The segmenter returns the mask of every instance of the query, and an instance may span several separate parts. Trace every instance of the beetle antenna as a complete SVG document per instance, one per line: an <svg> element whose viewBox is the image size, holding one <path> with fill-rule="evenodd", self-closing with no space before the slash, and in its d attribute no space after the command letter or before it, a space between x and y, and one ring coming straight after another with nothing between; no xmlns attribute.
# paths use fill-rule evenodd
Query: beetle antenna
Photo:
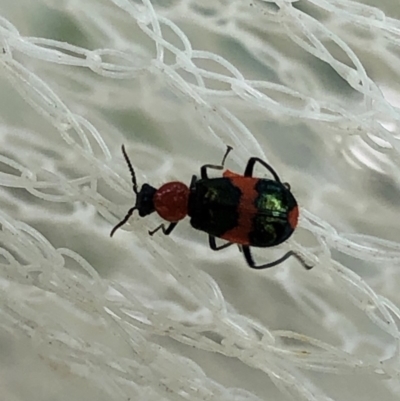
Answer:
<svg viewBox="0 0 400 401"><path fill-rule="evenodd" d="M131 175L132 187L134 192L138 197L138 189L136 177L134 169L129 158L125 149L124 145L122 145L122 152L129 169ZM126 224L129 219L137 208L136 206L135 206L128 210L128 211L125 217L112 229L110 233L110 237L114 236L115 231L125 224Z"/></svg>
<svg viewBox="0 0 400 401"><path fill-rule="evenodd" d="M124 218L112 229L110 233L110 237L112 237L117 229L118 229L125 224L126 224L129 219L132 215L135 209L136 211L137 207L136 206L129 209L129 210Z"/></svg>
<svg viewBox="0 0 400 401"><path fill-rule="evenodd" d="M132 183L133 187L133 190L136 195L138 195L138 189L135 172L132 165L130 160L126 152L124 145L122 145L122 152L128 166L131 176Z"/></svg>

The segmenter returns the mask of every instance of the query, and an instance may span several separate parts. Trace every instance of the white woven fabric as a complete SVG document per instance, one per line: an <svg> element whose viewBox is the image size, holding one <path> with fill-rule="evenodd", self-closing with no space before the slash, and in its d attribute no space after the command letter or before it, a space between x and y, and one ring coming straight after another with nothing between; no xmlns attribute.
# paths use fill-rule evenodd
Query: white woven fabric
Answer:
<svg viewBox="0 0 400 401"><path fill-rule="evenodd" d="M347 0L191 0L21 0L2 4L0 24L1 53L0 160L0 387L3 400L205 400L209 401L304 400L398 400L400 392L399 328L400 310L400 176L399 172L400 12L396 1L380 1L380 9ZM141 184L148 182L155 186L174 179L189 183L202 164L220 162L227 143L234 148L227 161L227 168L241 173L250 155L260 157L272 164L284 181L289 182L301 208L300 227L291 240L276 249L257 250L257 261L272 261L289 249L297 249L315 269L305 272L295 259L266 271L249 270L236 246L216 253L209 249L206 234L193 230L186 219L169 237L146 234L161 222L156 215L141 219L136 215L110 239L110 230L134 203L129 174L119 148L124 143Z"/></svg>

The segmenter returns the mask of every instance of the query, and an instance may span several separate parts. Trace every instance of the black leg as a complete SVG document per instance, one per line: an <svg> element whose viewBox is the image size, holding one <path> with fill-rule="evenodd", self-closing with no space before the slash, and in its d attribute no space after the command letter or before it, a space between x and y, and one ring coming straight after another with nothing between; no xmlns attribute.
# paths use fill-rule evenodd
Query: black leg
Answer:
<svg viewBox="0 0 400 401"><path fill-rule="evenodd" d="M193 175L191 180L189 188L191 189L191 190L195 188L195 185L197 180L197 176Z"/></svg>
<svg viewBox="0 0 400 401"><path fill-rule="evenodd" d="M230 242L228 242L222 245L218 246L216 245L216 241L214 236L209 235L209 245L212 250L217 251L224 249L232 245L234 244Z"/></svg>
<svg viewBox="0 0 400 401"><path fill-rule="evenodd" d="M268 164L259 158L253 157L251 158L250 158L245 169L244 177L245 176L250 177L253 175L253 171L255 163L258 162L262 165L271 173L275 180L275 181L280 182L280 178L279 177L273 168Z"/></svg>
<svg viewBox="0 0 400 401"><path fill-rule="evenodd" d="M280 264L292 256L296 258L303 266L305 269L309 270L313 267L306 264L302 257L300 256L296 253L292 251L287 252L285 255L273 262L261 265L256 266L251 254L250 248L248 246L244 246L242 247L245 259L249 266L254 269L264 269L276 266L276 265Z"/></svg>
<svg viewBox="0 0 400 401"><path fill-rule="evenodd" d="M203 165L201 168L201 177L202 179L206 179L208 178L207 171L208 168L212 169L221 170L224 168L224 164L227 156L232 149L234 149L230 146L227 146L227 149L224 155L222 160L221 165L209 165L211 164Z"/></svg>
<svg viewBox="0 0 400 401"><path fill-rule="evenodd" d="M172 222L174 223L170 223L170 225L166 228L164 224L162 224L153 230L151 231L149 230L148 232L150 236L153 236L157 231L162 230L162 231L164 235L168 235L171 233L178 223L176 222Z"/></svg>

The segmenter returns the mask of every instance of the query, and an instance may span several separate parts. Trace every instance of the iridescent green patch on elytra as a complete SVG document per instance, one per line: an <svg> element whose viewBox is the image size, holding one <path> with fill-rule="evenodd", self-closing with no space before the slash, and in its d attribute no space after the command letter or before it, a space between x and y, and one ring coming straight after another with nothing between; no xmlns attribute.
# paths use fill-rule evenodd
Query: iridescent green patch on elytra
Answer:
<svg viewBox="0 0 400 401"><path fill-rule="evenodd" d="M280 217L281 215L284 219L291 207L289 206L287 196L289 191L280 183L274 181L264 180L260 180L257 185L256 190L258 191L259 195L256 201L256 206L259 212L263 214L264 213L270 216Z"/></svg>
<svg viewBox="0 0 400 401"><path fill-rule="evenodd" d="M277 245L287 240L294 231L288 223L288 219L289 213L297 204L291 192L280 182L262 179L256 184L256 189L259 194L255 202L257 209L257 213L253 220L253 229L250 235L251 242L253 246L261 247L265 247Z"/></svg>
<svg viewBox="0 0 400 401"><path fill-rule="evenodd" d="M272 193L263 193L258 196L256 203L257 208L262 214L264 210L268 214L269 214L275 217L285 216L288 212L288 207L283 200L280 192L275 191Z"/></svg>
<svg viewBox="0 0 400 401"><path fill-rule="evenodd" d="M204 199L211 202L217 202L222 199L221 195L220 188L212 186L208 186L206 191L204 195Z"/></svg>

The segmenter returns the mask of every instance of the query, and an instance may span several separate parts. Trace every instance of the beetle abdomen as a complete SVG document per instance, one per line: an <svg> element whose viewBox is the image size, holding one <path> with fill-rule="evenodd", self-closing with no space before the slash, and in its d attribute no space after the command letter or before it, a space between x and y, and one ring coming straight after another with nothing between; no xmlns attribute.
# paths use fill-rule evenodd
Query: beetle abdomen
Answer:
<svg viewBox="0 0 400 401"><path fill-rule="evenodd" d="M268 247L277 245L289 238L297 224L298 211L296 202L292 194L282 183L266 179L261 179L253 177L233 176L221 178L198 180L189 200L189 214L191 218L191 225L195 228L234 243L259 247Z"/></svg>
<svg viewBox="0 0 400 401"><path fill-rule="evenodd" d="M288 239L292 234L297 224L298 210L297 203L292 194L282 183L270 180L260 179L256 186L258 194L256 201L257 214L253 217L253 229L249 234L250 244L257 247L268 247L278 245Z"/></svg>
<svg viewBox="0 0 400 401"><path fill-rule="evenodd" d="M225 233L236 227L238 220L238 213L237 206L240 201L241 195L240 189L234 186L229 179L223 178L201 180L197 181L189 197L188 215L192 218L190 222L193 228L204 231L213 236L220 237Z"/></svg>

